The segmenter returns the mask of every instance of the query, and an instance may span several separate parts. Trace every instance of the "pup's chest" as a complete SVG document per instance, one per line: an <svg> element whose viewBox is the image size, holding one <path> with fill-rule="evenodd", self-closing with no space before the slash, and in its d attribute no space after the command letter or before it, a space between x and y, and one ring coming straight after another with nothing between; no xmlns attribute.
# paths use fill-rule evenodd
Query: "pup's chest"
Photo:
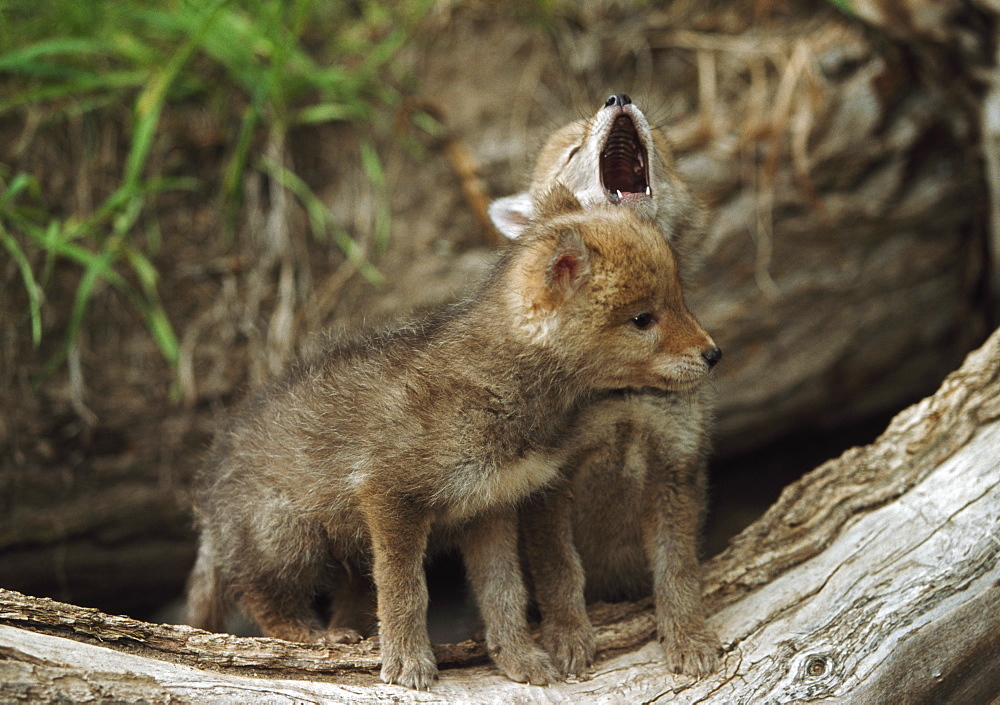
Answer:
<svg viewBox="0 0 1000 705"><path fill-rule="evenodd" d="M528 495L550 483L557 475L568 454L564 451L534 451L517 460L494 467L485 467L471 464L457 469L445 484L439 497L443 510L441 519L448 523L463 520L488 511L516 503Z"/></svg>
<svg viewBox="0 0 1000 705"><path fill-rule="evenodd" d="M683 397L646 394L634 394L620 399L610 398L594 404L582 415L574 433L574 446L583 450L585 457L593 455L607 458L615 467L615 473L640 480L646 475L649 458L654 455L658 465L682 462L698 455L704 445L707 420L704 405Z"/></svg>

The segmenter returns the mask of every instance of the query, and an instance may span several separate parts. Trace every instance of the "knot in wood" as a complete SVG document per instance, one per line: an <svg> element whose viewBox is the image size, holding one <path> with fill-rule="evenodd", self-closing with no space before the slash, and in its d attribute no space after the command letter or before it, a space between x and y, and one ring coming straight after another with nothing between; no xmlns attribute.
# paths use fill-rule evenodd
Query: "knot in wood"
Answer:
<svg viewBox="0 0 1000 705"><path fill-rule="evenodd" d="M805 675L810 678L820 678L827 674L830 669L829 657L816 655L807 659L805 666Z"/></svg>

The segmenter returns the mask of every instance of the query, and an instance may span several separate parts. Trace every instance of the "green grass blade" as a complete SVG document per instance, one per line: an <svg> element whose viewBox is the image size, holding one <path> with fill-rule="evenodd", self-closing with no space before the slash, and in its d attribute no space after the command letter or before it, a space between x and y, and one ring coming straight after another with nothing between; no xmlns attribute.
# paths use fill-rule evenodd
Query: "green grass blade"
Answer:
<svg viewBox="0 0 1000 705"><path fill-rule="evenodd" d="M371 141L366 140L361 143L361 153L363 169L366 175L376 192L376 217L374 243L377 253L383 253L387 247L391 229L391 213L389 207L385 176L381 160L376 149Z"/></svg>
<svg viewBox="0 0 1000 705"><path fill-rule="evenodd" d="M383 40L374 46L368 53L366 57L366 64L369 70L375 70L388 62L398 51L404 43L407 37L407 33L404 30L398 29L393 31Z"/></svg>
<svg viewBox="0 0 1000 705"><path fill-rule="evenodd" d="M46 256L43 268L43 274L42 278L43 286L47 284L51 279L55 264L55 260L57 252L57 245L60 234L60 223L56 220L52 220L43 232L40 228L29 227L25 230L30 234L37 232L39 235L37 239L45 250Z"/></svg>
<svg viewBox="0 0 1000 705"><path fill-rule="evenodd" d="M25 231L40 245L54 256L67 259L82 267L86 271L93 270L114 286L124 291L129 288L127 281L116 271L108 265L116 256L110 248L103 253L96 253L66 238L65 234L61 231L57 222L53 221L47 228L35 228Z"/></svg>
<svg viewBox="0 0 1000 705"><path fill-rule="evenodd" d="M856 15L856 13L851 0L830 0L831 4L832 4L837 8L847 14Z"/></svg>
<svg viewBox="0 0 1000 705"><path fill-rule="evenodd" d="M19 173L11 181L0 198L0 210L5 210L16 197L23 191L31 187L33 182L37 184L32 177L24 173Z"/></svg>
<svg viewBox="0 0 1000 705"><path fill-rule="evenodd" d="M293 122L304 125L331 122L345 121L360 117L358 109L354 106L338 103L327 102L306 107L298 111L293 118Z"/></svg>
<svg viewBox="0 0 1000 705"><path fill-rule="evenodd" d="M116 242L120 242L125 239L141 215L145 199L144 192L139 192L127 201L122 209L119 209L112 221L112 236Z"/></svg>
<svg viewBox="0 0 1000 705"><path fill-rule="evenodd" d="M147 302L143 314L148 328L163 357L170 366L175 367L179 361L179 342L160 300L158 298L152 302Z"/></svg>
<svg viewBox="0 0 1000 705"><path fill-rule="evenodd" d="M199 25L181 48L174 53L166 66L154 75L148 86L138 97L135 104L135 112L137 121L125 167L125 171L121 189L130 193L137 189L153 140L168 90L189 60L217 17L220 9L230 0L216 0L204 11Z"/></svg>
<svg viewBox="0 0 1000 705"><path fill-rule="evenodd" d="M131 247L126 247L125 252L127 260L138 277L145 298L138 302L141 313L162 355L171 366L176 365L179 359L179 342L167 316L158 293L157 286L159 275L155 267L141 252Z"/></svg>
<svg viewBox="0 0 1000 705"><path fill-rule="evenodd" d="M96 286L103 279L108 279L108 273L113 271L110 267L116 256L112 250L106 250L99 255L89 258L80 282L77 287L63 344L59 352L50 359L43 369L42 374L43 378L50 376L53 372L64 364L75 342L81 328ZM127 288L127 283L122 280Z"/></svg>
<svg viewBox="0 0 1000 705"><path fill-rule="evenodd" d="M374 145L370 140L366 140L361 143L360 148L363 168L367 178L375 189L381 191L385 189L385 178L382 164Z"/></svg>
<svg viewBox="0 0 1000 705"><path fill-rule="evenodd" d="M140 252L135 248L126 246L124 249L127 260L136 274L144 291L155 291L159 275L153 264Z"/></svg>
<svg viewBox="0 0 1000 705"><path fill-rule="evenodd" d="M157 177L146 180L143 185L143 188L146 193L154 193L170 191L198 191L203 189L205 185L201 179L196 177L183 176Z"/></svg>
<svg viewBox="0 0 1000 705"><path fill-rule="evenodd" d="M30 68L39 65L38 58L49 57L61 55L69 55L77 58L83 55L99 55L105 53L107 44L96 38L63 37L38 41L29 46L0 55L0 72L12 72L31 73Z"/></svg>
<svg viewBox="0 0 1000 705"><path fill-rule="evenodd" d="M21 247L2 225L0 225L0 240L17 264L28 297L33 343L36 347L41 343L41 323L40 288L33 274L29 260Z"/></svg>
<svg viewBox="0 0 1000 705"><path fill-rule="evenodd" d="M225 168L222 185L223 198L230 202L237 202L242 201L243 185L249 153L251 148L254 134L261 119L261 110L256 101L245 108L239 134L232 154Z"/></svg>
<svg viewBox="0 0 1000 705"><path fill-rule="evenodd" d="M348 260L358 267L358 270L367 281L376 286L383 286L386 280L384 276L367 258L363 249L358 244L339 224L331 223L335 242L344 253Z"/></svg>
<svg viewBox="0 0 1000 705"><path fill-rule="evenodd" d="M356 265L363 276L372 284L383 285L386 279L365 256L363 248L337 223L329 209L315 194L304 180L289 169L265 157L261 159L261 168L295 195L305 207L314 237L321 239L326 236L328 229L332 230L335 242L351 262Z"/></svg>

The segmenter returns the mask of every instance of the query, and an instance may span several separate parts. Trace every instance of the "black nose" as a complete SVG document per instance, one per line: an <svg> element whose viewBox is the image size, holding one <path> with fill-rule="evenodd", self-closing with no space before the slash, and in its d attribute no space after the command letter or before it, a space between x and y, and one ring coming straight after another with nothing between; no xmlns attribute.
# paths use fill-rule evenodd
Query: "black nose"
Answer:
<svg viewBox="0 0 1000 705"><path fill-rule="evenodd" d="M605 107L624 106L632 103L632 102L629 96L625 94L613 94L606 99Z"/></svg>
<svg viewBox="0 0 1000 705"><path fill-rule="evenodd" d="M722 350L718 347L713 347L708 350L703 352L702 356L711 370L722 358Z"/></svg>

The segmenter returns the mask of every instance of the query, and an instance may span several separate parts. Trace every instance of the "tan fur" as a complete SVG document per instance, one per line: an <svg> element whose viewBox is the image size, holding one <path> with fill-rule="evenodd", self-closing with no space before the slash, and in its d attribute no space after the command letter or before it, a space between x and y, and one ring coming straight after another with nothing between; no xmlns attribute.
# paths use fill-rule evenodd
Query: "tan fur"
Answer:
<svg viewBox="0 0 1000 705"><path fill-rule="evenodd" d="M569 441L574 453L562 470L568 480L533 499L522 514L527 559L534 582L535 595L543 615L542 642L551 651L561 644L575 652L567 657L584 663L592 653L586 637L588 626L580 592L585 574L587 600L635 599L653 593L657 626L667 668L699 677L712 671L718 664L718 641L705 624L696 547L705 501L705 469L712 404L710 388L699 383L682 389L658 384L669 392L621 390L604 394L584 409ZM661 132L650 127L639 109L629 103L604 106L592 119L570 123L554 133L539 154L530 188L524 193L494 202L490 212L501 231L514 238L536 214L532 199L556 182L565 182L587 208L605 208L610 201L656 223L673 248L681 248L705 221L700 205L676 175L667 140ZM646 153L646 174L651 193L613 198L602 184L599 155L606 147L610 126L620 115L629 115ZM674 351L700 345L684 307L674 307L682 315L663 322L662 334ZM656 272L669 279L671 294L683 300L674 268ZM580 555L576 563L569 559L572 541ZM676 379L684 375L683 363L673 370ZM692 378L704 377L695 369Z"/></svg>
<svg viewBox="0 0 1000 705"><path fill-rule="evenodd" d="M583 210L567 190L557 186L537 202L537 219L501 258L475 296L404 327L339 344L245 404L218 435L211 458L196 487L196 515L201 534L199 558L190 582L189 620L197 626L216 628L226 600L236 598L267 635L302 641L342 640L345 627L364 622L349 606L364 601L358 570L370 575L376 589L383 680L417 688L428 688L437 671L426 628L427 591L423 563L433 538L458 542L484 622L487 646L499 669L514 680L546 684L559 673L528 633L525 612L527 598L518 559L518 504L555 479L574 449L565 443L582 405L594 394L622 387L693 388L709 370L702 353L715 345L684 308L671 251L655 227L627 210L605 207ZM334 619L323 625L312 605L320 595L334 599ZM632 319L647 312L656 322L640 330ZM579 562L570 544L556 561ZM562 596L551 599L553 612L576 610L559 605ZM565 669L566 652L552 648L559 666Z"/></svg>

